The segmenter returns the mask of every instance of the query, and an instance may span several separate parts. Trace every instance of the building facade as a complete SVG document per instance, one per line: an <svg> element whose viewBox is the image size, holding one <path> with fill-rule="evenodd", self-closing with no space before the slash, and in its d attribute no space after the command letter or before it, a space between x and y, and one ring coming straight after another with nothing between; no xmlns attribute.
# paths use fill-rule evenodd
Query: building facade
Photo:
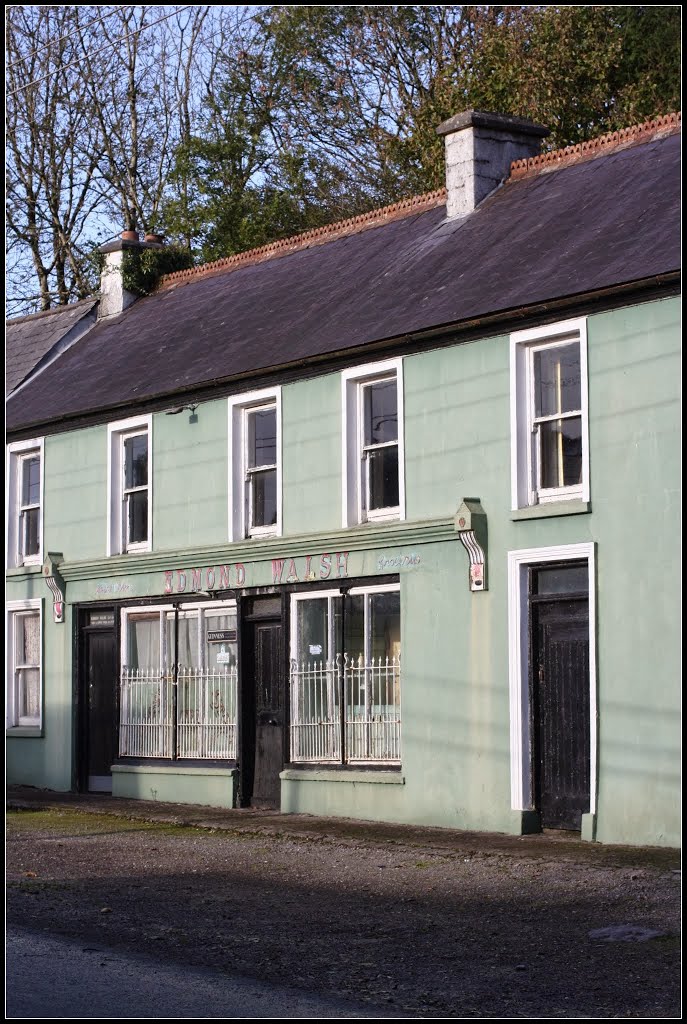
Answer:
<svg viewBox="0 0 687 1024"><path fill-rule="evenodd" d="M225 284L259 288L265 307L251 312L279 334L273 275L279 272L298 293L299 276L288 265L304 256L322 272L352 234L338 232L317 242L185 277L100 323L8 404L7 767L9 781L60 790L91 790L138 798L239 806L514 833L562 827L599 842L678 846L680 833L679 536L680 301L673 253L647 253L646 237L623 273L590 289L577 283L500 310L446 322L439 298L421 328L341 345L346 319L318 296L322 331L340 335L311 359L266 355L249 373L194 372L179 386L149 384L166 358L163 303L181 302L186 320L173 328L193 340L204 315L219 341L223 322L213 292L200 312L193 296ZM453 221L436 197L407 217L370 221L353 234L364 267L383 257L387 277L399 256L398 232L428 216L432 225L412 242L425 261L428 241L459 246L460 233L446 242L446 224L464 230L500 201L504 223L517 223L515 164L511 182ZM584 189L602 161L623 158L622 175L674 140L679 120L620 151L611 143L592 160L567 159L546 176L531 158L522 181L557 191L556 178L572 168ZM102 352L111 353L112 400L97 408L99 381L68 387L78 365L102 367ZM157 362L125 366L148 336ZM262 334L245 340L260 349ZM545 198L556 221L555 197Z"/></svg>

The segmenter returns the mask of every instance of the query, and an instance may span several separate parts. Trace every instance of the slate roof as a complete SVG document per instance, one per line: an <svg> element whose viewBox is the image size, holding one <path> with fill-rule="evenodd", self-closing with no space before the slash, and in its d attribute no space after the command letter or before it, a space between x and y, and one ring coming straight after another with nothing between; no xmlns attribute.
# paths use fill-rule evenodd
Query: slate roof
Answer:
<svg viewBox="0 0 687 1024"><path fill-rule="evenodd" d="M155 294L139 301L120 316L99 324L8 404L7 430L145 401L219 382L224 383L318 357L344 353L374 342L403 337L544 303L673 274L680 268L680 136L671 131L622 140L568 161L549 162L509 179L466 218L447 220L439 193L390 217L364 220L343 232L321 235L292 249L282 245L268 259L264 254L183 274L170 280Z"/></svg>
<svg viewBox="0 0 687 1024"><path fill-rule="evenodd" d="M84 328L86 319L97 303L97 298L89 298L79 302L11 320L6 323L6 360L5 364L6 386L7 396L53 353L59 350L61 344L68 344L70 332L75 332L75 328Z"/></svg>

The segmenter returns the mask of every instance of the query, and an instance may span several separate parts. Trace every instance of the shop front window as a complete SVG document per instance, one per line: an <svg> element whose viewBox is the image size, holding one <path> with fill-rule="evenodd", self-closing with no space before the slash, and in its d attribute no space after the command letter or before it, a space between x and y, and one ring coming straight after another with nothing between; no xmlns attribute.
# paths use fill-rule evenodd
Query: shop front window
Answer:
<svg viewBox="0 0 687 1024"><path fill-rule="evenodd" d="M374 589L355 589L344 595L336 591L317 596L294 595L292 599L291 714L291 761L296 762L325 762L350 764L381 763L400 764L401 749L400 591L397 585Z"/></svg>
<svg viewBox="0 0 687 1024"><path fill-rule="evenodd" d="M237 654L235 605L217 606L206 606L123 611L123 649L120 694L119 756L233 760L236 756L237 722Z"/></svg>

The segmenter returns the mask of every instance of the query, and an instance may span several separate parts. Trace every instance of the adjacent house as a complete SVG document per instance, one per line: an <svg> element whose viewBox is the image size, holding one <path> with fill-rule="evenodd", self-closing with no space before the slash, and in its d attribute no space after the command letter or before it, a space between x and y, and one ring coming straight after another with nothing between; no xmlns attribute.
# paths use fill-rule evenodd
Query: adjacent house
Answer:
<svg viewBox="0 0 687 1024"><path fill-rule="evenodd" d="M34 314L12 319L6 324L5 360L6 396L18 388L35 374L39 372L71 344L84 335L96 321L98 299L88 298L79 302Z"/></svg>
<svg viewBox="0 0 687 1024"><path fill-rule="evenodd" d="M124 257L147 244L129 236L107 246L98 322L7 400L8 473L7 614L7 769L10 782L229 807L240 806L514 833L557 827L603 843L680 844L680 633L678 547L680 528L680 116L673 114L569 149L538 155L545 128L523 120L468 110L439 126L446 143L446 189L163 279L154 294L133 303L119 273Z"/></svg>

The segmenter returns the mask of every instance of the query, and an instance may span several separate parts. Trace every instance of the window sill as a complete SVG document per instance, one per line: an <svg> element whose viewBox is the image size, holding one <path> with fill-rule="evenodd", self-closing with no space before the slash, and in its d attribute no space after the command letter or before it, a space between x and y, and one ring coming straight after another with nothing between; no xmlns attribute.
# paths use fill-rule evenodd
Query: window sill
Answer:
<svg viewBox="0 0 687 1024"><path fill-rule="evenodd" d="M20 577L29 575L40 574L42 570L42 566L38 563L29 563L16 566L7 566L6 573L8 577Z"/></svg>
<svg viewBox="0 0 687 1024"><path fill-rule="evenodd" d="M123 557L130 558L134 558L139 555L151 554L153 550L151 546L147 546L145 547L137 548L120 551L113 551L109 553L108 558L119 558Z"/></svg>
<svg viewBox="0 0 687 1024"><path fill-rule="evenodd" d="M220 776L235 775L238 770L235 765L228 765L224 767L195 765L181 764L176 761L166 761L162 763L158 761L144 764L129 764L116 763L111 766L112 774L156 775L205 776Z"/></svg>
<svg viewBox="0 0 687 1024"><path fill-rule="evenodd" d="M591 502L575 499L565 501L549 502L529 507L511 511L511 520L516 521L572 515L591 513Z"/></svg>
<svg viewBox="0 0 687 1024"><path fill-rule="evenodd" d="M14 726L6 728L6 738L14 737L18 738L23 737L42 738L44 734L41 726Z"/></svg>
<svg viewBox="0 0 687 1024"><path fill-rule="evenodd" d="M327 782L404 785L406 780L399 769L364 769L360 768L350 769L346 767L330 768L314 768L287 768L280 773L280 779L284 781Z"/></svg>

